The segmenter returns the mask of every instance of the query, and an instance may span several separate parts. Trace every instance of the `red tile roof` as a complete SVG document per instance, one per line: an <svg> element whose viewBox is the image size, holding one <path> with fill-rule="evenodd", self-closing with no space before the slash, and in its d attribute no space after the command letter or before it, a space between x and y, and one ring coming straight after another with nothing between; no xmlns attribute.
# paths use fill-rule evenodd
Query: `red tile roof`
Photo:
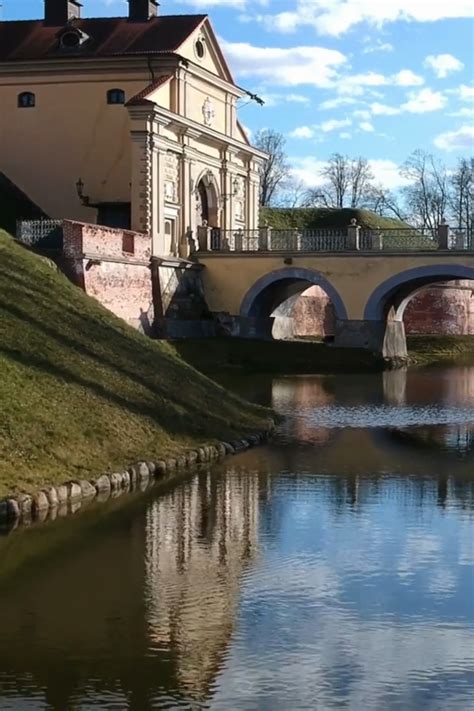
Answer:
<svg viewBox="0 0 474 711"><path fill-rule="evenodd" d="M158 78L152 83L148 85L141 91L132 97L127 103L128 106L140 105L149 103L147 97L151 93L172 79L173 74L167 74Z"/></svg>
<svg viewBox="0 0 474 711"><path fill-rule="evenodd" d="M206 15L171 15L153 18L146 22L131 22L126 18L86 18L73 20L66 26L78 28L91 38L76 51L68 52L59 50L58 35L62 28L49 26L38 20L24 21L0 21L0 62L9 61L21 61L66 58L73 60L79 56L89 58L141 54L155 54L175 52L193 31L206 19Z"/></svg>

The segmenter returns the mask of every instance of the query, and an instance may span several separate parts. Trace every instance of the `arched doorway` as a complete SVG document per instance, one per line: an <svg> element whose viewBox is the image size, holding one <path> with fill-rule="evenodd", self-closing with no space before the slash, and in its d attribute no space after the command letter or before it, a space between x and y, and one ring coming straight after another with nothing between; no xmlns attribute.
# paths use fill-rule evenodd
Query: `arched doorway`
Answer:
<svg viewBox="0 0 474 711"><path fill-rule="evenodd" d="M199 226L205 224L211 227L219 228L219 207L218 192L214 177L211 172L207 172L198 182L195 192L196 198L196 224Z"/></svg>

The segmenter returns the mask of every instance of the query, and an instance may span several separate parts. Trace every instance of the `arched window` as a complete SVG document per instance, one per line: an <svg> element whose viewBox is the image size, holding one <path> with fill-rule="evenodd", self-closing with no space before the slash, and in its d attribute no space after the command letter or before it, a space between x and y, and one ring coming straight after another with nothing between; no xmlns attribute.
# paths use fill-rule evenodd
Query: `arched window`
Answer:
<svg viewBox="0 0 474 711"><path fill-rule="evenodd" d="M23 92L18 95L18 108L30 108L35 107L36 103L36 98L34 93L30 92Z"/></svg>
<svg viewBox="0 0 474 711"><path fill-rule="evenodd" d="M120 89L112 89L107 92L107 104L125 104L125 92Z"/></svg>

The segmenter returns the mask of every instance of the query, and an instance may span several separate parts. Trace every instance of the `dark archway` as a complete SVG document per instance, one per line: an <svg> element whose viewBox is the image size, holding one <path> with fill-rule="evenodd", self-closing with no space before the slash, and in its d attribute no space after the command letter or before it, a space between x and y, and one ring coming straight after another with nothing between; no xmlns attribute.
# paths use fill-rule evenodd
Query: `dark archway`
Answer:
<svg viewBox="0 0 474 711"><path fill-rule="evenodd" d="M431 265L414 268L395 275L381 284L373 291L366 304L364 315L365 320L372 321L385 321L390 313L393 320L402 321L405 310L409 302L415 293L432 284L451 281L461 279L474 280L474 268L461 265Z"/></svg>
<svg viewBox="0 0 474 711"><path fill-rule="evenodd" d="M198 181L195 193L196 195L196 216L198 225L206 224L211 227L219 227L219 203L218 192L214 177L209 171Z"/></svg>
<svg viewBox="0 0 474 711"><path fill-rule="evenodd" d="M331 300L337 319L347 319L347 311L340 295L330 282L320 273L302 268L289 267L271 272L258 280L245 295L240 309L241 335L258 338L290 339L294 337L294 331L293 312L296 304L302 293L312 286L318 286L322 288Z"/></svg>

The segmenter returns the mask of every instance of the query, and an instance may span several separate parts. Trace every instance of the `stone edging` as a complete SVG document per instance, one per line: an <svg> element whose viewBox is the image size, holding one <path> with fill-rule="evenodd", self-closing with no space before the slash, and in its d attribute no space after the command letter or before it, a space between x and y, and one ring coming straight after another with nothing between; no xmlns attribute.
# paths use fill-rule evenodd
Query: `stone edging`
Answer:
<svg viewBox="0 0 474 711"><path fill-rule="evenodd" d="M150 462L141 461L123 471L102 475L94 480L73 480L57 486L45 487L33 494L19 494L0 500L0 524L9 523L14 527L19 524L28 524L34 521L40 522L77 512L83 505L94 501L105 502L110 498L139 489L144 491L152 481L169 474L192 470L195 465L217 461L231 454L236 454L265 442L275 427L272 420L267 430L229 442L221 442L216 445L205 445L193 450L184 451L180 456Z"/></svg>

